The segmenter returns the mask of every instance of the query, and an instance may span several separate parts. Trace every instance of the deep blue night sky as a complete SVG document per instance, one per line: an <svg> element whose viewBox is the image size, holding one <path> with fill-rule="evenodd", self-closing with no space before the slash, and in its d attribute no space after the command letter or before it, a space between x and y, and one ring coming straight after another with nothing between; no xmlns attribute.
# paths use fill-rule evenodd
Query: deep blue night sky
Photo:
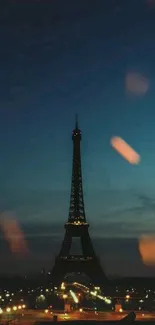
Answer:
<svg viewBox="0 0 155 325"><path fill-rule="evenodd" d="M0 204L2 212L13 214L23 227L30 247L31 253L24 270L28 270L52 266L54 255L59 249L63 234L63 225L68 217L71 176L72 150L71 134L75 121L75 113L79 114L79 124L82 131L82 161L86 214L91 226L91 232L95 247L108 274L115 273L121 275L154 275L155 271L144 267L140 259L137 243L141 234L155 234L155 42L154 38L155 24L155 7L151 1L136 0L78 0L22 1L13 1L0 9L0 38L1 42L0 57L0 141L1 150L0 171ZM120 136L141 155L141 163L137 166L132 166L115 152L110 145L110 138L115 135ZM3 239L0 251L4 271L13 270L23 271L23 264L19 258L12 256ZM137 95L136 86L139 90Z"/></svg>

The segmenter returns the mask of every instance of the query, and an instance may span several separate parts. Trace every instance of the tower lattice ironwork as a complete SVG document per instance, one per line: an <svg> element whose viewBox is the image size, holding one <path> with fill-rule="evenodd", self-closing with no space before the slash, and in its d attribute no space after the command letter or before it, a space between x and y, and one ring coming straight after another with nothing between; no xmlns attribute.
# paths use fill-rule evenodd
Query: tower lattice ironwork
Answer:
<svg viewBox="0 0 155 325"><path fill-rule="evenodd" d="M77 116L75 128L72 133L73 147L73 161L72 172L71 191L69 213L68 220L65 226L65 234L64 238L59 254L55 260L55 264L52 271L52 281L55 285L59 285L64 279L65 275L73 272L78 273L83 273L87 275L94 284L99 285L103 284L107 280L106 276L101 267L99 260L96 255L92 244L88 229L89 225L86 220L83 195L82 179L81 156L80 150L81 132L78 126ZM72 240L75 236L82 240L81 241L82 255L74 255L69 252L71 252Z"/></svg>

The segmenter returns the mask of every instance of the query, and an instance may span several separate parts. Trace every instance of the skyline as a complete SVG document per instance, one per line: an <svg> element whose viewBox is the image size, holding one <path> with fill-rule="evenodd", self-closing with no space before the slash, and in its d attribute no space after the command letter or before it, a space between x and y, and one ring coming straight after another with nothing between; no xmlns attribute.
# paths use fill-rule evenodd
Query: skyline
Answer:
<svg viewBox="0 0 155 325"><path fill-rule="evenodd" d="M148 5L148 1L110 1L89 2L84 0L72 1L53 0L50 4L46 2L17 2L8 6L3 5L0 14L2 27L0 60L1 64L0 87L0 137L1 141L0 180L0 210L14 217L21 224L26 234L34 233L31 249L35 256L39 256L35 245L41 246L40 239L43 234L43 223L45 223L47 238L56 234L58 242L63 240L64 231L63 226L68 217L71 181L72 159L72 143L71 136L77 112L79 117L79 126L82 132L81 148L84 197L87 221L90 223L92 240L108 243L102 251L110 250L112 237L114 241L109 256L105 258L105 264L110 265L115 274L121 272L114 259L124 261L128 271L130 264L126 259L125 246L128 253L128 260L133 259L139 274L155 271L144 270L137 247L138 238L145 234L155 235L155 132L154 123L155 113L154 50L155 7ZM142 162L137 166L132 166L113 150L110 144L112 136L120 136L139 153ZM1 260L18 269L17 257L10 255L1 235ZM42 257L38 263L41 267L52 262L53 254L43 239ZM100 244L95 252L100 255ZM121 246L121 257L116 247Z"/></svg>

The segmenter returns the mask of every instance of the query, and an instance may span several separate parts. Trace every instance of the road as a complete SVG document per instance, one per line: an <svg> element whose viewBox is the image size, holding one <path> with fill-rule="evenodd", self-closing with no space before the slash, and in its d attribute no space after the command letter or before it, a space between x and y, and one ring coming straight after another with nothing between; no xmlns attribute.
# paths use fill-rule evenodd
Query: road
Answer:
<svg viewBox="0 0 155 325"><path fill-rule="evenodd" d="M32 325L37 321L52 321L53 319L53 314L49 313L46 314L44 311L27 310L24 310L23 314L18 313L15 315L16 314L9 315L5 312L1 317L1 323L5 324L9 321L11 325ZM63 313L59 314L60 313L54 313L58 315L58 319L59 321L72 320L100 320L98 321L107 320L113 320L113 321L122 319L124 317L129 313L125 312L121 312L123 313L115 312L81 312L78 311L67 314ZM147 321L151 320L155 320L155 313L146 313L136 312L136 319L141 321L143 320ZM17 317L14 319L12 318Z"/></svg>

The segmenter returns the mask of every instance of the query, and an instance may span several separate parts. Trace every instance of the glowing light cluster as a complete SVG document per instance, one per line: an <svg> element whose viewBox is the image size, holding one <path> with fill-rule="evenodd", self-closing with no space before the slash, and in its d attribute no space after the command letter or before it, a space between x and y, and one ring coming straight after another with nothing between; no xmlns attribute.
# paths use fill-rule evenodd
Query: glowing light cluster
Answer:
<svg viewBox="0 0 155 325"><path fill-rule="evenodd" d="M70 293L75 303L78 303L79 302L77 297L73 291L71 290L70 289Z"/></svg>
<svg viewBox="0 0 155 325"><path fill-rule="evenodd" d="M24 304L22 305L10 307L6 307L6 312L9 313L12 311L16 311L21 309L25 309L26 307L26 305ZM1 307L0 309L0 314L4 313L3 312L3 310Z"/></svg>
<svg viewBox="0 0 155 325"><path fill-rule="evenodd" d="M91 291L90 294L98 298L99 299L103 300L106 302L104 303L110 304L113 302L108 298L100 295L99 296L95 290L95 292Z"/></svg>
<svg viewBox="0 0 155 325"><path fill-rule="evenodd" d="M66 288L64 282L62 282L61 286L61 290L65 290Z"/></svg>

